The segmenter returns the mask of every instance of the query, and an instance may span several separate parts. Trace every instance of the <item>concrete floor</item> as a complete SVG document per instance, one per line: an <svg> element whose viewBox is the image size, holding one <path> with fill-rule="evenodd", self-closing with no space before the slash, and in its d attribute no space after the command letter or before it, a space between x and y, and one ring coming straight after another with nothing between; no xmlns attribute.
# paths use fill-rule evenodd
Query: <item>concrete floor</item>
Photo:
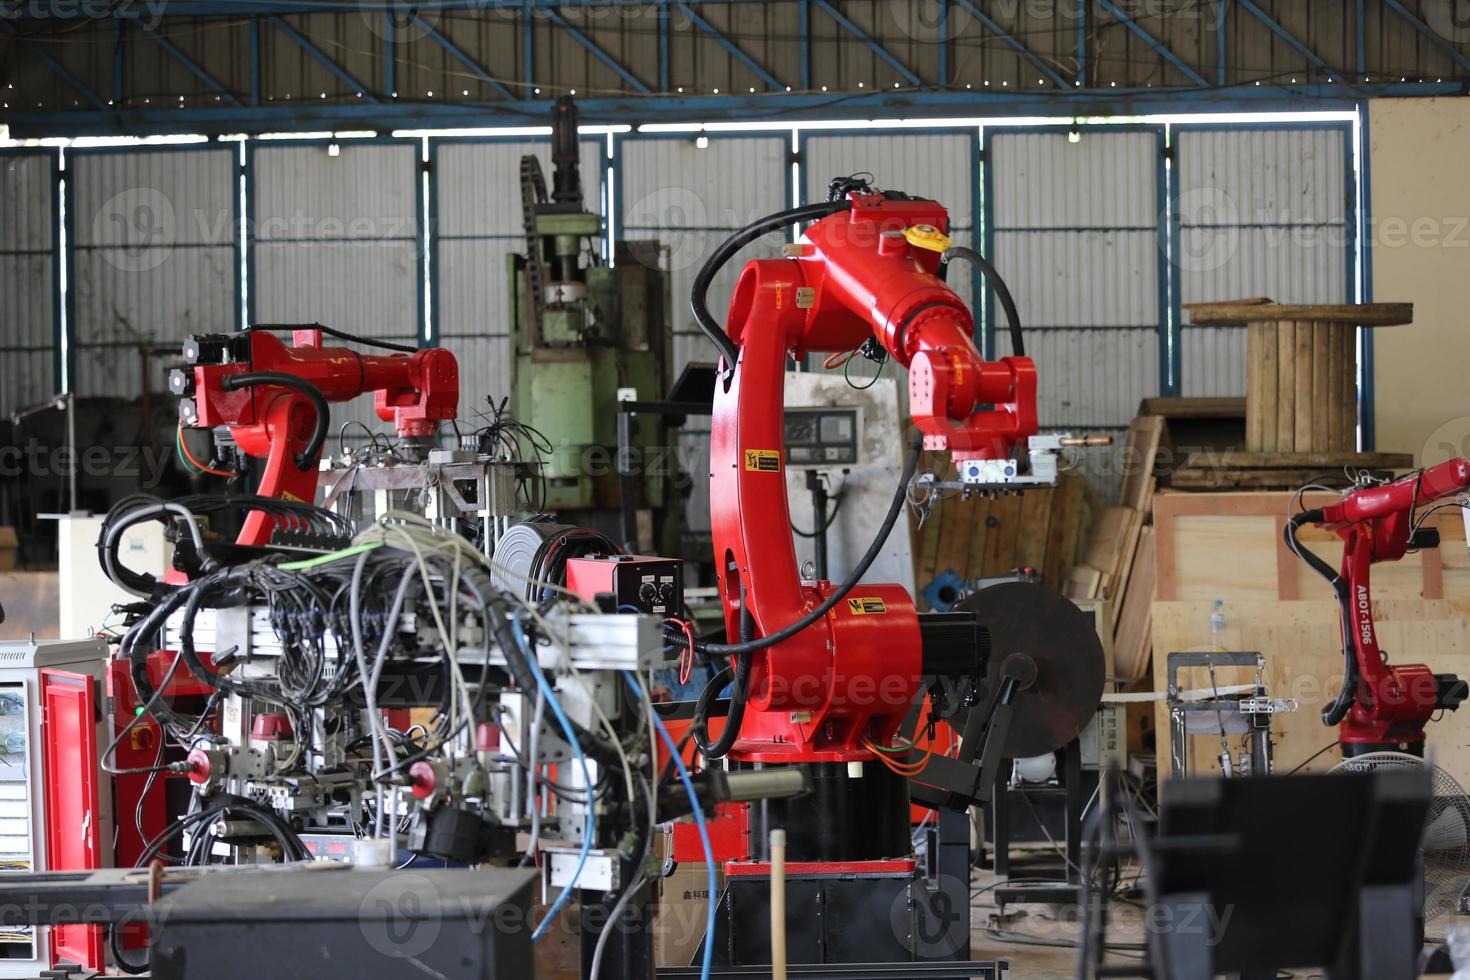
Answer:
<svg viewBox="0 0 1470 980"><path fill-rule="evenodd" d="M1075 944L1080 932L1074 917L1076 910L1042 905L1007 906L1005 920L999 919L990 886L996 882L988 872L977 870L972 886L974 893L971 909L971 958L975 960L1006 960L1010 964L1010 980L1072 980L1076 975L1076 951L1073 946L1049 947L1022 942L1023 937ZM1138 941L1142 930L1121 922L1109 937L1111 941ZM997 933L1012 937L1011 942L998 937Z"/></svg>
<svg viewBox="0 0 1470 980"><path fill-rule="evenodd" d="M1072 980L1076 975L1076 947L1051 948L998 938L997 932L1016 938L1040 938L1076 943L1080 930L1070 910L1040 905L1008 906L1004 922L997 920L997 910L989 892L983 890L995 880L986 872L977 870L973 886L976 893L971 912L972 934L971 958L975 960L1007 960L1010 966L1010 980ZM1142 914L1136 906L1114 903L1108 939L1109 944L1140 945L1145 935ZM1120 965L1141 961L1142 953L1124 949L1110 951L1107 963ZM1324 980L1321 970L1303 969L1280 974L1293 980ZM1442 941L1444 933L1451 923L1441 919L1430 926L1431 946Z"/></svg>

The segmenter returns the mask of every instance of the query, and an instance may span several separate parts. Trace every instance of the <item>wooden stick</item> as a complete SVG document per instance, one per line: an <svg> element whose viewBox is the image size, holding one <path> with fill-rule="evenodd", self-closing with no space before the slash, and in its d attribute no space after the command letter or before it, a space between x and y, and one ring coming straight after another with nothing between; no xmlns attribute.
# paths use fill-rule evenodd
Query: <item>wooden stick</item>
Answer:
<svg viewBox="0 0 1470 980"><path fill-rule="evenodd" d="M784 829L776 828L769 832L769 845L771 872L770 919L771 934L772 974L774 980L787 980L785 863L786 837Z"/></svg>

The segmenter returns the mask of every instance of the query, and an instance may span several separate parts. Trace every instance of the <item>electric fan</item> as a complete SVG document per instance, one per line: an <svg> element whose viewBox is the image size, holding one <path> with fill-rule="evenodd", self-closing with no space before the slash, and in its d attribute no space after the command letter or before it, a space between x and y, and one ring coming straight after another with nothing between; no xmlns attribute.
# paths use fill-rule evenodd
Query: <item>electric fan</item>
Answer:
<svg viewBox="0 0 1470 980"><path fill-rule="evenodd" d="M1386 769L1410 767L1430 770L1432 780L1432 798L1421 843L1425 883L1424 915L1426 923L1442 913L1454 910L1470 876L1470 801L1461 785L1445 770L1407 752L1379 751L1345 759L1333 768L1333 772L1369 772Z"/></svg>

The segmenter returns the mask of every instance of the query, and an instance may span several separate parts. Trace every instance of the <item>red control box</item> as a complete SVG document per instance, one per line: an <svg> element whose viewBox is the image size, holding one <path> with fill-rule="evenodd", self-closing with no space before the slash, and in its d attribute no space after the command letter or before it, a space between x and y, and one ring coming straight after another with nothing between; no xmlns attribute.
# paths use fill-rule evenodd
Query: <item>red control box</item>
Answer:
<svg viewBox="0 0 1470 980"><path fill-rule="evenodd" d="M682 563L679 559L632 555L573 557L567 560L567 588L586 602L596 605L598 595L607 594L614 596L618 611L667 616L679 616L683 604Z"/></svg>

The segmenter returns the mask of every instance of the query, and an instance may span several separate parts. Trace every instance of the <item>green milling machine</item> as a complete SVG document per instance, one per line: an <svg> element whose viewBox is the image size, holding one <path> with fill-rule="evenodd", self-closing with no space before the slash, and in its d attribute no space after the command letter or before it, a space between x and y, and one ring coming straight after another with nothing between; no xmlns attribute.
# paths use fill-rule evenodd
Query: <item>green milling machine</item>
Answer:
<svg viewBox="0 0 1470 980"><path fill-rule="evenodd" d="M668 390L672 344L670 276L659 267L662 248L657 242L617 243L613 263L604 262L602 217L585 208L580 175L576 107L565 97L554 104L552 145L553 183L549 197L538 157L523 156L520 171L526 253L509 256L511 321L514 325L513 416L546 436L553 449L541 468L546 481L543 510L560 515L567 522L592 527L625 544L619 521L623 503L617 466L619 401L659 402ZM680 520L672 520L681 502L673 434L667 416L641 413L631 419L631 457L638 523L637 543L663 554L678 553Z"/></svg>

